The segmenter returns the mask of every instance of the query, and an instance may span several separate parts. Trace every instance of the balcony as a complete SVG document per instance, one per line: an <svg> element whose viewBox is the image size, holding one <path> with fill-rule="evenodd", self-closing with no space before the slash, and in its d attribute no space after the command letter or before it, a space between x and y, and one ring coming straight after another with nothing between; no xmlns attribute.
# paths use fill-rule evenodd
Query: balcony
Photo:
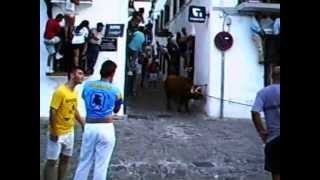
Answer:
<svg viewBox="0 0 320 180"><path fill-rule="evenodd" d="M240 4L235 8L240 12L249 12L256 13L254 12L270 13L274 13L279 14L280 12L280 0L240 0Z"/></svg>
<svg viewBox="0 0 320 180"><path fill-rule="evenodd" d="M80 4L90 4L91 5L93 0L80 0ZM66 0L51 0L51 3L65 3Z"/></svg>

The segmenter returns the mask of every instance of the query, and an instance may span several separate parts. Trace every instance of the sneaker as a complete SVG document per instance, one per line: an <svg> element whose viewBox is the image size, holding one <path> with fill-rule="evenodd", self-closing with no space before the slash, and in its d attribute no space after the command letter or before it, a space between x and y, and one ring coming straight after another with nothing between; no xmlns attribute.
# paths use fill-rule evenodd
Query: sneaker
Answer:
<svg viewBox="0 0 320 180"><path fill-rule="evenodd" d="M50 74L54 72L52 69L48 69L46 73L49 73Z"/></svg>
<svg viewBox="0 0 320 180"><path fill-rule="evenodd" d="M49 66L47 66L47 73L53 73L54 72L53 67Z"/></svg>
<svg viewBox="0 0 320 180"><path fill-rule="evenodd" d="M59 54L61 53L56 53L56 56L55 56L58 61L60 59L63 58L63 55Z"/></svg>

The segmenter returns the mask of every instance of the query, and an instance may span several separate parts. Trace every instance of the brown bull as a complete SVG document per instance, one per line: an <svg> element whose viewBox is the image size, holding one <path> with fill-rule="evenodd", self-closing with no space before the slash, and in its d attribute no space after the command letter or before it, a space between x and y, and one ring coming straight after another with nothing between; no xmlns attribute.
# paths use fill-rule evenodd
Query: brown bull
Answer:
<svg viewBox="0 0 320 180"><path fill-rule="evenodd" d="M186 112L190 112L189 109L188 104L190 99L199 99L203 98L203 96L201 92L201 87L194 85L191 79L185 77L173 75L169 75L165 81L164 83L164 87L166 95L167 103L167 109L170 110L171 108L170 102L173 98L174 99L178 102L178 112L181 112L181 106L184 105L185 107Z"/></svg>

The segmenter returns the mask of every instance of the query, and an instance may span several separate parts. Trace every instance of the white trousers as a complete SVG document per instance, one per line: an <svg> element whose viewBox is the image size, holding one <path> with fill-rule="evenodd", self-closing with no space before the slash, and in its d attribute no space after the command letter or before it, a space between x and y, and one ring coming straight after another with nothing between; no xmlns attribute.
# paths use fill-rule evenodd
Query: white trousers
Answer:
<svg viewBox="0 0 320 180"><path fill-rule="evenodd" d="M90 169L93 164L93 160L95 162L94 167L94 171L93 180L107 180L107 172L110 161L115 144L115 132L113 123L99 123L91 124L89 123L85 125L82 142L80 156L80 160L73 180L87 180Z"/></svg>

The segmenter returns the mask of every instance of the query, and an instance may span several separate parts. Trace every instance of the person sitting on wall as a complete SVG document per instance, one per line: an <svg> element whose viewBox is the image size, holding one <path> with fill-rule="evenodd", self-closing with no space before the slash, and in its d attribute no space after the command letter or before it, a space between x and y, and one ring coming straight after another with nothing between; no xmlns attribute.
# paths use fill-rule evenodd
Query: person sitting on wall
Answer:
<svg viewBox="0 0 320 180"><path fill-rule="evenodd" d="M53 66L54 54L56 57L54 58L59 59L63 57L59 52L61 47L61 39L58 35L61 29L61 25L60 23L63 19L64 16L62 14L58 14L55 18L56 19L48 19L47 24L46 22L46 27L44 35L44 43L49 54L47 59L48 73L52 73L53 71ZM57 45L57 49L56 47Z"/></svg>
<svg viewBox="0 0 320 180"><path fill-rule="evenodd" d="M51 0L45 0L46 5L47 9L47 17L51 19L52 17L52 5Z"/></svg>
<svg viewBox="0 0 320 180"><path fill-rule="evenodd" d="M88 50L87 49L88 65L88 70L90 74L92 74L94 70L94 66L96 62L100 50L100 46L102 39L103 35L103 31L102 31L104 26L100 21L98 24L97 22L97 27L92 29L91 29L89 37Z"/></svg>
<svg viewBox="0 0 320 180"><path fill-rule="evenodd" d="M72 32L74 28L75 19L76 11L76 5L79 5L79 0L66 0L65 5L65 36L65 40L66 42L70 42L72 38Z"/></svg>
<svg viewBox="0 0 320 180"><path fill-rule="evenodd" d="M145 22L143 15L144 15L144 8L139 8L138 13L141 19L141 23L144 24Z"/></svg>
<svg viewBox="0 0 320 180"><path fill-rule="evenodd" d="M129 16L131 16L136 10L134 6L134 0L129 0L128 8L129 12Z"/></svg>
<svg viewBox="0 0 320 180"><path fill-rule="evenodd" d="M79 66L80 60L81 59L86 55L87 48L87 44L89 33L89 22L86 20L85 20L81 22L79 26L77 26L73 32L72 46L73 48L74 56L73 60L74 66ZM81 52L81 56L80 58L80 54Z"/></svg>

